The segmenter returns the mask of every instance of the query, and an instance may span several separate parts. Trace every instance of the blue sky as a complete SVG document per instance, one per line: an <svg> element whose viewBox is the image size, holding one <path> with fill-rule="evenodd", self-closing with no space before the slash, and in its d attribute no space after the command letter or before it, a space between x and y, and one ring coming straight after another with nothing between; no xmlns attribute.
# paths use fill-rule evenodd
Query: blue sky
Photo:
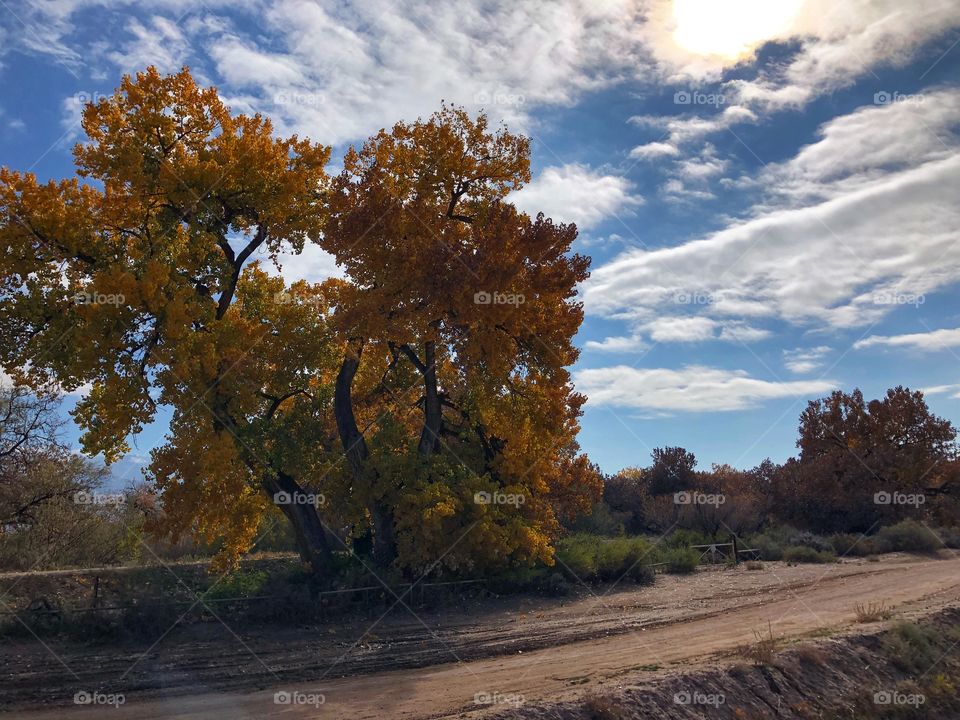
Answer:
<svg viewBox="0 0 960 720"><path fill-rule="evenodd" d="M281 133L297 132L335 147L334 163L348 145L393 122L428 115L444 100L486 112L532 138L533 181L514 198L520 207L579 225L578 250L593 257L593 275L581 290L587 316L577 342L584 349L573 376L588 401L580 443L605 472L647 462L652 447L680 444L695 452L703 467L718 461L749 467L768 456L781 461L793 453L798 416L807 399L858 385L871 397L896 384L927 390L934 411L960 424L960 151L960 6L953 0L818 2L811 0L651 0L449 3L429 8L412 2L231 2L52 0L6 4L0 11L0 163L48 178L72 174L71 145L79 139L78 113L84 101L112 91L122 74L153 64L168 72L188 64L201 82L216 85L235 111L268 113ZM318 280L337 271L328 257L313 247L283 270L285 277ZM163 437L164 416L136 440L136 452L115 470L120 482Z"/></svg>

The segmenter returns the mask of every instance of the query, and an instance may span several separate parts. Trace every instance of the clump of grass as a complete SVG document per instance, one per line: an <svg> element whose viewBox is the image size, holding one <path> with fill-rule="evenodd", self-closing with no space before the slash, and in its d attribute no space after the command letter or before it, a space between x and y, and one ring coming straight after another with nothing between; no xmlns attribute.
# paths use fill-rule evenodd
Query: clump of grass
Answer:
<svg viewBox="0 0 960 720"><path fill-rule="evenodd" d="M583 700L583 707L591 720L622 720L625 716L624 710L613 699L608 696L602 695L595 693L588 693Z"/></svg>
<svg viewBox="0 0 960 720"><path fill-rule="evenodd" d="M884 646L894 665L905 672L914 673L924 673L932 667L941 657L936 645L938 631L934 628L913 623L902 621L896 624L885 638Z"/></svg>
<svg viewBox="0 0 960 720"><path fill-rule="evenodd" d="M757 666L771 665L779 643L772 633L772 627L769 622L767 634L756 630L754 632L755 640L742 646L737 649L737 654L741 657L748 660Z"/></svg>
<svg viewBox="0 0 960 720"><path fill-rule="evenodd" d="M856 604L855 609L856 621L859 623L870 623L890 619L893 614L893 610L885 605L884 601L878 602L871 602L864 604L860 603Z"/></svg>
<svg viewBox="0 0 960 720"><path fill-rule="evenodd" d="M824 667L828 664L828 658L826 653L819 647L815 645L800 645L796 650L796 655L802 663Z"/></svg>
<svg viewBox="0 0 960 720"><path fill-rule="evenodd" d="M753 560L745 562L745 566L748 571L756 571L763 570L764 566L762 561Z"/></svg>

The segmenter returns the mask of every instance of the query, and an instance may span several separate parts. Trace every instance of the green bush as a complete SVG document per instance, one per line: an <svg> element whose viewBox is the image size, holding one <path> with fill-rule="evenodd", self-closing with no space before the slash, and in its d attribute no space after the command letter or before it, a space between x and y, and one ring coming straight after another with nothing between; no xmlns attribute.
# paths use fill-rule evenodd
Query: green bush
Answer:
<svg viewBox="0 0 960 720"><path fill-rule="evenodd" d="M943 542L929 529L912 519L906 519L895 525L882 528L875 537L875 544L879 552L901 551L907 552L931 553L943 548Z"/></svg>
<svg viewBox="0 0 960 720"><path fill-rule="evenodd" d="M677 529L664 539L664 543L667 547L676 548L689 547L695 545L699 545L712 544L716 541L706 534L701 532L688 529Z"/></svg>
<svg viewBox="0 0 960 720"><path fill-rule="evenodd" d="M597 547L600 537L578 534L563 539L558 543L556 555L559 567L574 580L589 582L596 579L598 566L597 557Z"/></svg>
<svg viewBox="0 0 960 720"><path fill-rule="evenodd" d="M839 533L831 537L830 540L833 550L840 556L848 556L861 557L869 555L875 552L874 544L871 538L856 534L846 533Z"/></svg>
<svg viewBox="0 0 960 720"><path fill-rule="evenodd" d="M256 596L261 590L269 577L266 571L246 571L238 570L224 577L215 583L203 596L205 600L213 600Z"/></svg>
<svg viewBox="0 0 960 720"><path fill-rule="evenodd" d="M653 561L651 554L651 546L648 540L642 537L625 537L607 538L594 535L578 534L562 539L557 547L558 567L574 580L586 582L602 581L611 582L626 577L641 583L652 582L651 572L648 567Z"/></svg>
<svg viewBox="0 0 960 720"><path fill-rule="evenodd" d="M761 559L771 561L781 560L783 556L784 546L780 541L766 534L762 534L750 538L748 544L752 548L756 548L759 552Z"/></svg>
<svg viewBox="0 0 960 720"><path fill-rule="evenodd" d="M783 552L783 560L796 563L825 563L836 562L837 559L833 552L827 551L819 551L811 547L800 545L794 545L786 548Z"/></svg>
<svg viewBox="0 0 960 720"><path fill-rule="evenodd" d="M670 548L664 551L661 555L661 561L667 564L666 571L675 574L682 574L694 572L699 562L699 553L691 548L680 548Z"/></svg>
<svg viewBox="0 0 960 720"><path fill-rule="evenodd" d="M834 549L829 539L808 531L798 531L789 536L787 545L808 547L821 552L833 552Z"/></svg>
<svg viewBox="0 0 960 720"><path fill-rule="evenodd" d="M906 672L915 673L926 673L942 656L936 647L937 632L935 628L920 625L904 621L896 623L884 640L884 646L895 666Z"/></svg>

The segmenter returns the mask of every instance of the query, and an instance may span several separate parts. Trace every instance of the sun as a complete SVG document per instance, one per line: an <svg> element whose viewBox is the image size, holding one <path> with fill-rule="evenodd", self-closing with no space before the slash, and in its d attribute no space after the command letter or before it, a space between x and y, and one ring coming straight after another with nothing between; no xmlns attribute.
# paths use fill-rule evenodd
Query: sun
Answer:
<svg viewBox="0 0 960 720"><path fill-rule="evenodd" d="M750 54L766 41L782 35L797 15L803 0L673 0L673 17L675 24L674 41L682 48L694 54L718 56L729 59L738 59Z"/></svg>

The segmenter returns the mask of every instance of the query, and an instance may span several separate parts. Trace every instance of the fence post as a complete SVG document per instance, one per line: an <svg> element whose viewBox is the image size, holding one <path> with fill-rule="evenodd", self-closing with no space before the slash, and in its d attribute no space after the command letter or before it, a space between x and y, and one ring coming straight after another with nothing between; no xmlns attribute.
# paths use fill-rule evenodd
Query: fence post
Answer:
<svg viewBox="0 0 960 720"><path fill-rule="evenodd" d="M100 577L98 574L95 578L93 591L92 606L93 609L97 609L99 606L100 592Z"/></svg>
<svg viewBox="0 0 960 720"><path fill-rule="evenodd" d="M738 548L737 543L737 538L735 534L732 534L731 536L734 561L735 566L739 564Z"/></svg>

